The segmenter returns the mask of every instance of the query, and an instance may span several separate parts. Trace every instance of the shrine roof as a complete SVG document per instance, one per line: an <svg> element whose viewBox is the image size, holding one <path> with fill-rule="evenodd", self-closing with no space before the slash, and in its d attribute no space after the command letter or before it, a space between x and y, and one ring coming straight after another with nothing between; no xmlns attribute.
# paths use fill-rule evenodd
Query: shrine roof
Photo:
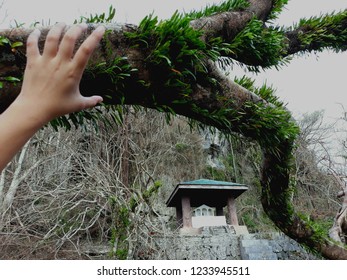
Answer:
<svg viewBox="0 0 347 280"><path fill-rule="evenodd" d="M180 205L182 196L190 197L190 202L192 207L197 207L203 204L205 204L211 207L222 207L226 206L228 197L236 198L249 188L246 185L232 182L220 181L204 179L197 180L179 183L174 190L165 204L169 207L175 207Z"/></svg>
<svg viewBox="0 0 347 280"><path fill-rule="evenodd" d="M245 186L243 185L238 183L222 181L213 180L205 179L200 179L196 180L190 181L180 183L179 185L202 185L219 186Z"/></svg>

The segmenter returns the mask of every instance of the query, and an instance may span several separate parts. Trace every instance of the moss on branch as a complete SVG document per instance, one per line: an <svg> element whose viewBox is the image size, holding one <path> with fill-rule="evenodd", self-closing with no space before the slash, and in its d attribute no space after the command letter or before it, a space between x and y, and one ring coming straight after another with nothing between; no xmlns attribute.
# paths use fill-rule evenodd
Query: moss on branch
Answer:
<svg viewBox="0 0 347 280"><path fill-rule="evenodd" d="M316 51L320 52L326 49L330 49L336 52L345 51L347 50L347 10L336 13L333 13L322 16L305 19L301 19L297 24L287 30L286 35L289 40L288 54L294 54L302 52L307 52Z"/></svg>

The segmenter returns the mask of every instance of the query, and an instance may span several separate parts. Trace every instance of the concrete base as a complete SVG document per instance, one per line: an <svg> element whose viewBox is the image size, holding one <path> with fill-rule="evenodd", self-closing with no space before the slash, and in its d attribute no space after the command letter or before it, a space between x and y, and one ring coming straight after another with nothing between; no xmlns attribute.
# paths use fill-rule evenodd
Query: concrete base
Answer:
<svg viewBox="0 0 347 280"><path fill-rule="evenodd" d="M204 229L209 229L213 231L215 229L225 229L225 230L229 228L229 234L232 234L236 236L241 235L247 235L249 234L248 230L246 226L230 225L228 225L224 226L212 226L192 227L184 227L179 229L180 236L181 235L201 235Z"/></svg>
<svg viewBox="0 0 347 280"><path fill-rule="evenodd" d="M198 228L206 226L227 226L226 220L225 216L195 216L193 217L192 218L192 225L194 228Z"/></svg>
<svg viewBox="0 0 347 280"><path fill-rule="evenodd" d="M236 236L237 235L242 235L249 234L248 230L246 226L233 225L232 227L234 228Z"/></svg>
<svg viewBox="0 0 347 280"><path fill-rule="evenodd" d="M202 231L202 228L185 227L181 228L179 230L180 235L200 235Z"/></svg>

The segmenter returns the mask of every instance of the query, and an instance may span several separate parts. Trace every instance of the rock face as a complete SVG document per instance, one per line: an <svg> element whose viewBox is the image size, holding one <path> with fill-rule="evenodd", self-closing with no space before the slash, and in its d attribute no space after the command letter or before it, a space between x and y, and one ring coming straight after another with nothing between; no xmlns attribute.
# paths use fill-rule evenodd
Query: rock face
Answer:
<svg viewBox="0 0 347 280"><path fill-rule="evenodd" d="M264 234L236 234L235 230L230 226L221 226L219 227L204 227L199 235L193 235L183 236L177 235L162 237L155 237L155 243L162 252L165 252L165 259L180 260L242 260L293 260L316 259L316 257L306 252L299 244L285 236L278 233Z"/></svg>
<svg viewBox="0 0 347 280"><path fill-rule="evenodd" d="M225 166L224 165L219 158L221 154L226 154L227 150L227 142L221 135L219 131L217 131L213 134L209 131L205 131L203 134L203 143L202 147L205 152L206 156L206 162L207 166L221 170L225 170Z"/></svg>

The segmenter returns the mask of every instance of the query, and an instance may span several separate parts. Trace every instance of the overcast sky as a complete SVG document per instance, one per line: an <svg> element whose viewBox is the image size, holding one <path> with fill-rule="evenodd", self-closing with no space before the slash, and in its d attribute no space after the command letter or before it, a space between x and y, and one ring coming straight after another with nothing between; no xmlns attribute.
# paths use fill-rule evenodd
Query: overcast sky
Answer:
<svg viewBox="0 0 347 280"><path fill-rule="evenodd" d="M268 71L258 76L257 80L261 83L265 81L278 89L278 95L286 102L289 109L296 115L307 112L324 109L327 117L336 118L343 112L339 104L345 104L347 110L347 96L345 70L347 62L347 53L337 54L327 52L318 55L311 55L293 60L291 64L280 71ZM208 3L217 3L221 1L197 0L72 0L68 1L62 0L30 0L26 1L20 0L4 0L0 13L0 28L5 28L10 25L14 26L15 22L30 24L36 22L47 24L58 22L72 23L74 19L92 14L108 11L111 4L116 8L116 20L120 22L137 23L146 15L153 12L161 18L168 18L175 10L188 11L192 9L199 9ZM290 0L286 10L279 20L279 25L289 25L301 18L347 8L347 0Z"/></svg>

